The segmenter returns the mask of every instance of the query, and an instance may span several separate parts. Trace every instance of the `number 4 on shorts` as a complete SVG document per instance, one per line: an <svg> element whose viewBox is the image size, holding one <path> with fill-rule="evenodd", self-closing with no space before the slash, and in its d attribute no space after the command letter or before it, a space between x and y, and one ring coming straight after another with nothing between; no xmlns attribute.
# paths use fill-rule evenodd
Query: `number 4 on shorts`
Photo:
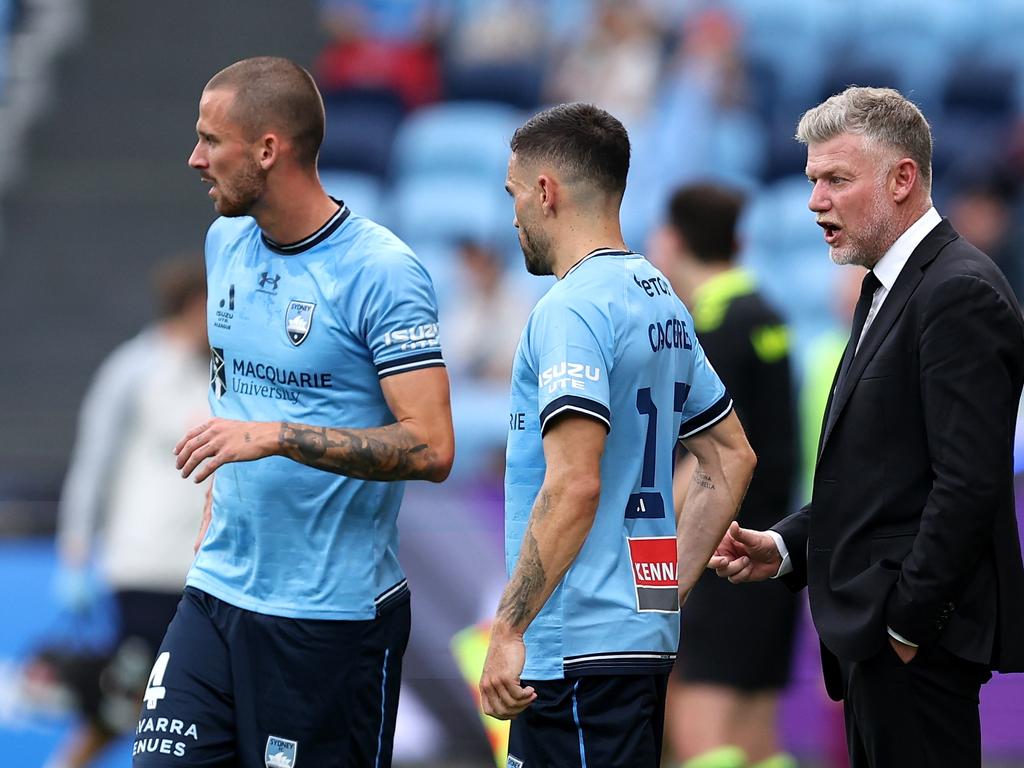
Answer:
<svg viewBox="0 0 1024 768"><path fill-rule="evenodd" d="M163 685L163 681L170 657L170 652L166 651L159 655L152 669L146 689L143 698L148 710L156 709L158 702L166 697L166 689Z"/></svg>

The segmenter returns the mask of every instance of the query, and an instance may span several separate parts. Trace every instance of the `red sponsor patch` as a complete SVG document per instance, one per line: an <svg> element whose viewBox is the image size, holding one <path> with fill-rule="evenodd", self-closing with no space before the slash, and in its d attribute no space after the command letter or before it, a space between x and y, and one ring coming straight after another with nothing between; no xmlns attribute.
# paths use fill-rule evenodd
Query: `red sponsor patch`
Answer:
<svg viewBox="0 0 1024 768"><path fill-rule="evenodd" d="M678 587L677 564L677 549L675 537L659 537L655 538L628 538L634 582L639 587Z"/></svg>

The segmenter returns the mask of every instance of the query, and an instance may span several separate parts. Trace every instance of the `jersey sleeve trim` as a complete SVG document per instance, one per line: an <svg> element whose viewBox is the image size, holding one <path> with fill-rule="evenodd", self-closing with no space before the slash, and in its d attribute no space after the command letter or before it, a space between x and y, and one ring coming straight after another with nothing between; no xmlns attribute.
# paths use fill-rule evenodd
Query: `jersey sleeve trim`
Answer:
<svg viewBox="0 0 1024 768"><path fill-rule="evenodd" d="M733 410L733 402L727 391L718 400L703 412L683 423L680 428L679 439L687 439L704 430L709 428L723 419Z"/></svg>
<svg viewBox="0 0 1024 768"><path fill-rule="evenodd" d="M578 396L564 395L550 402L540 413L541 431L542 437L553 418L566 412L574 412L589 416L603 423L610 433L611 427L609 409L599 402Z"/></svg>
<svg viewBox="0 0 1024 768"><path fill-rule="evenodd" d="M383 362L376 365L377 374L380 379L396 374L431 367L444 367L445 364L441 350L436 350L430 352L409 356Z"/></svg>

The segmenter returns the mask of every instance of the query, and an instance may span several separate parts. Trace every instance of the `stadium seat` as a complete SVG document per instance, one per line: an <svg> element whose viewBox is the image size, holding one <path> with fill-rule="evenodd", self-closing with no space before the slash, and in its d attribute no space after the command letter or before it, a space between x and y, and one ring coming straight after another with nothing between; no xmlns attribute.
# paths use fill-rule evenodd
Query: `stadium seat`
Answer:
<svg viewBox="0 0 1024 768"><path fill-rule="evenodd" d="M936 178L940 178L949 173L956 177L972 167L986 167L998 161L1008 142L1015 112L1016 94L1020 75L1011 65L993 64L971 60L961 60L954 66L944 88L940 121L934 121L935 144L933 158Z"/></svg>
<svg viewBox="0 0 1024 768"><path fill-rule="evenodd" d="M499 183L481 181L477 176L462 174L439 174L400 179L395 184L391 201L393 208L392 217L397 235L411 242L435 241L452 242L465 238L493 242L508 237L513 215L512 207Z"/></svg>
<svg viewBox="0 0 1024 768"><path fill-rule="evenodd" d="M491 101L506 104L520 109L534 110L540 102L544 70L539 62L531 61L499 61L495 62L465 63L447 62L443 72L443 90L445 98L456 101Z"/></svg>
<svg viewBox="0 0 1024 768"><path fill-rule="evenodd" d="M382 220L384 191L380 180L376 177L368 174L348 171L325 170L320 172L320 180L325 189L331 196L344 201L354 213L380 222Z"/></svg>
<svg viewBox="0 0 1024 768"><path fill-rule="evenodd" d="M825 246L821 229L815 224L815 214L808 209L808 203L812 187L806 177L800 172L785 177L775 182L768 191L774 200L774 225L778 230L776 238L777 245L782 251L789 252L816 248L824 253Z"/></svg>
<svg viewBox="0 0 1024 768"><path fill-rule="evenodd" d="M841 92L851 85L894 88L901 89L902 85L895 69L886 65L878 63L873 56L863 58L848 58L832 66L825 74L820 85L817 102L821 102L833 95Z"/></svg>
<svg viewBox="0 0 1024 768"><path fill-rule="evenodd" d="M502 104L464 102L439 104L413 113L399 128L395 143L392 167L396 179L432 173L466 173L500 186L505 175L509 153L509 140L523 119L522 113Z"/></svg>
<svg viewBox="0 0 1024 768"><path fill-rule="evenodd" d="M387 175L395 133L404 115L404 107L398 95L389 90L361 89L331 93L324 99L327 119L325 137L320 156L322 167L365 172L382 178Z"/></svg>

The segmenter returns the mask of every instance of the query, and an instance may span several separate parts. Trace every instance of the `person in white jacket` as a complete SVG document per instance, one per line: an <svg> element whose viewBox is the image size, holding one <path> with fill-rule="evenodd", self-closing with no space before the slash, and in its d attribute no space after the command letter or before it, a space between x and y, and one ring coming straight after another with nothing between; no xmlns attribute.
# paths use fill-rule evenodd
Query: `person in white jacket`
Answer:
<svg viewBox="0 0 1024 768"><path fill-rule="evenodd" d="M94 592L89 585L93 564L112 592L118 608L119 626L109 665L76 696L83 721L48 764L48 768L80 768L88 765L118 735L134 725L138 700L161 639L180 599L202 513L207 484L182 483L173 463L173 448L181 432L207 416L208 350L206 331L206 275L200 258L167 263L155 275L160 318L114 350L99 367L82 403L75 442L60 501L57 538L60 567L56 582L60 599L72 610L86 610Z"/></svg>

